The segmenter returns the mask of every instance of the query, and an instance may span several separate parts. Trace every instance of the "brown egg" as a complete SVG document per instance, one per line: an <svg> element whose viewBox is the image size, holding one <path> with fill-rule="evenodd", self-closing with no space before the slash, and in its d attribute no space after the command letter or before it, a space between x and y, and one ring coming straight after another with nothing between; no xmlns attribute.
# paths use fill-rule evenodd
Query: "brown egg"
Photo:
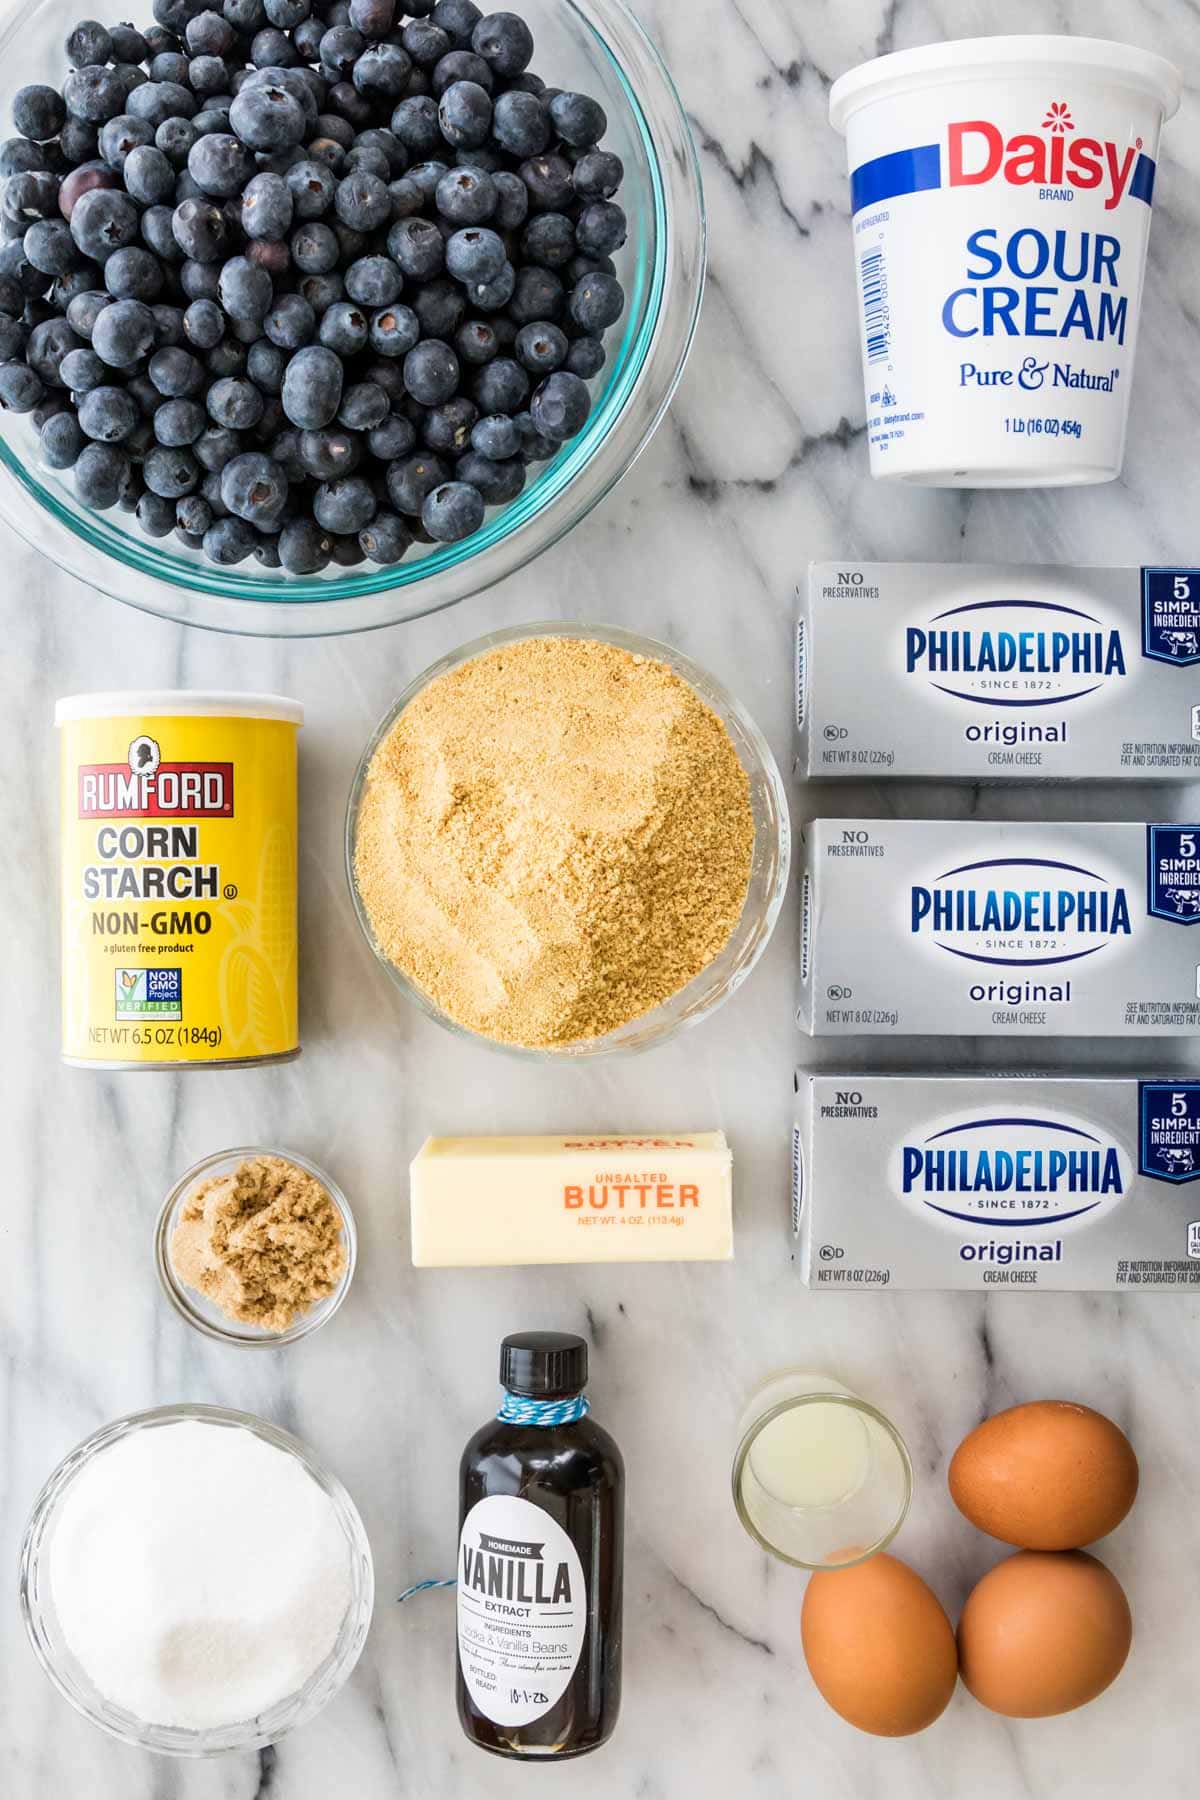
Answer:
<svg viewBox="0 0 1200 1800"><path fill-rule="evenodd" d="M864 1732L890 1737L910 1735L930 1725L948 1705L957 1681L957 1657L953 1632L943 1608L925 1582L903 1562L882 1552L853 1568L818 1572L811 1576L802 1607L801 1630L804 1653L815 1684L827 1703L848 1722Z"/></svg>
<svg viewBox="0 0 1200 1800"><path fill-rule="evenodd" d="M1030 1550L1078 1549L1110 1533L1130 1511L1138 1489L1138 1462L1128 1439L1108 1418L1086 1407L1062 1401L1043 1401L1016 1406L985 1421L962 1442L949 1465L949 1488L956 1505L977 1528L1004 1542Z"/></svg>
<svg viewBox="0 0 1200 1800"><path fill-rule="evenodd" d="M1003 1561L980 1580L967 1599L958 1626L959 1662L964 1683L977 1700L996 1713L1015 1718L1047 1717L1073 1710L1094 1699L1117 1677L1127 1657L1133 1632L1130 1610L1120 1583L1102 1563L1082 1551L1051 1553L1023 1551Z"/></svg>

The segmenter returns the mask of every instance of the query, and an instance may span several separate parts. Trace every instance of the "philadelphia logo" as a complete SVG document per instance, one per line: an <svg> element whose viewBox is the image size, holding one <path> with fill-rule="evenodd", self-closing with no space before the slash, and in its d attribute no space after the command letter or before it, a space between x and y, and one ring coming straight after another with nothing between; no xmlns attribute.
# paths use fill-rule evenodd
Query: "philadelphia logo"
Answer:
<svg viewBox="0 0 1200 1800"><path fill-rule="evenodd" d="M1127 891L1088 867L1047 858L1010 856L961 865L944 872L929 886L913 885L910 890L909 924L913 936L927 935L940 950L976 963L1012 967L1040 967L1064 964L1092 956L1116 939L1132 934Z"/></svg>
<svg viewBox="0 0 1200 1800"><path fill-rule="evenodd" d="M899 1198L925 1216L929 1211L950 1222L992 1230L1036 1226L1060 1228L1065 1224L1112 1209L1128 1190L1133 1166L1124 1149L1104 1131L1079 1118L1003 1114L979 1116L967 1115L939 1122L931 1132L900 1143L893 1157L892 1180Z"/></svg>
<svg viewBox="0 0 1200 1800"><path fill-rule="evenodd" d="M1128 674L1120 630L1107 627L1092 614L1060 604L1016 597L965 603L934 615L925 627L907 626L904 641L905 673L925 676L934 689L956 699L987 708L1019 708L1056 706L1083 699Z"/></svg>

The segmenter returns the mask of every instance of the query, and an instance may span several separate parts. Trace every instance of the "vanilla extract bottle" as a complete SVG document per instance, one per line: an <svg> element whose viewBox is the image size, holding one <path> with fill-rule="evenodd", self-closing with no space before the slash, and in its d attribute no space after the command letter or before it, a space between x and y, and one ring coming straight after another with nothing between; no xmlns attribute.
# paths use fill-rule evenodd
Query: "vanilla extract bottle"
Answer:
<svg viewBox="0 0 1200 1800"><path fill-rule="evenodd" d="M621 1681L624 1476L621 1454L610 1436L587 1416L587 1342L569 1334L531 1332L509 1335L501 1346L500 1377L504 1393L498 1413L468 1441L460 1467L460 1543L457 1575L458 1709L466 1736L485 1750L512 1758L566 1758L588 1753L607 1741L617 1721Z"/></svg>

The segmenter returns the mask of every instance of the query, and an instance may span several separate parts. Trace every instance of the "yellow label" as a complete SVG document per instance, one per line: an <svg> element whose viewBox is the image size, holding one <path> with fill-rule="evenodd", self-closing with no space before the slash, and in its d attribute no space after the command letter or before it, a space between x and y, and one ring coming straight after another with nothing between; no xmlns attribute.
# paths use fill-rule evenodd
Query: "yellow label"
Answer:
<svg viewBox="0 0 1200 1800"><path fill-rule="evenodd" d="M286 721L245 717L137 716L72 720L62 725L62 1054L74 1060L124 1064L225 1062L282 1056L298 1050L296 725Z"/></svg>

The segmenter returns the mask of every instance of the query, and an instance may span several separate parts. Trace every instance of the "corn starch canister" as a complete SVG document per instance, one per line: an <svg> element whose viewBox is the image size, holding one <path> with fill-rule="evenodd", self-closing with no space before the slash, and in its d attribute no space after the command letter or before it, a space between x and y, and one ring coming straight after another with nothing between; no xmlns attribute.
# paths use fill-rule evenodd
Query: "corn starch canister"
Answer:
<svg viewBox="0 0 1200 1800"><path fill-rule="evenodd" d="M299 1053L297 982L297 729L304 719L300 704L275 696L164 691L84 695L60 701L55 714L61 735L62 937L62 1031L64 1059L74 1064L119 1068L258 1063L289 1058Z"/></svg>

